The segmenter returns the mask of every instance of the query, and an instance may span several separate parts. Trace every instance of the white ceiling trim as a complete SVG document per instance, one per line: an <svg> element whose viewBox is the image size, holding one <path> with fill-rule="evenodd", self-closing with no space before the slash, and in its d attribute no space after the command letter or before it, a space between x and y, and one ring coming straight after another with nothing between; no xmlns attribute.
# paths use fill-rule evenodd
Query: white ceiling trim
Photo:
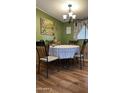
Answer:
<svg viewBox="0 0 124 93"><path fill-rule="evenodd" d="M83 19L84 17L88 17L88 0L36 0L36 7L47 14L60 21L64 22L65 21L61 18L63 18L62 16L63 14L67 14L68 12L68 4L72 4L72 10L74 13L75 14L76 14L78 19Z"/></svg>
<svg viewBox="0 0 124 93"><path fill-rule="evenodd" d="M37 9L43 12L48 15L61 22L64 22L60 20L51 15L45 11L41 9L38 7L36 7Z"/></svg>

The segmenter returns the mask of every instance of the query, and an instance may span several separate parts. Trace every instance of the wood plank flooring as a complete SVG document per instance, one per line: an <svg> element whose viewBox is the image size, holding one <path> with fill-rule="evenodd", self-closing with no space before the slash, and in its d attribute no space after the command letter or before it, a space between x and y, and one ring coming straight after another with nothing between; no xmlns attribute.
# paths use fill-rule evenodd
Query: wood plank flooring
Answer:
<svg viewBox="0 0 124 93"><path fill-rule="evenodd" d="M82 71L81 69L80 71L79 66L75 65L71 66L69 69L61 68L59 72L57 71L55 67L51 68L50 69L49 76L48 80L44 75L44 73L37 74L36 87L36 89L37 93L88 93L88 67L83 67Z"/></svg>

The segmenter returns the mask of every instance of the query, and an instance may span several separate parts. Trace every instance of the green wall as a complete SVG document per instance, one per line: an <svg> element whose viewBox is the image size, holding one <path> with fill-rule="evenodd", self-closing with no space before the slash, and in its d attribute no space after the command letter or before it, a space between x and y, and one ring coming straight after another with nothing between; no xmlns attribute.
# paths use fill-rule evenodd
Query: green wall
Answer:
<svg viewBox="0 0 124 93"><path fill-rule="evenodd" d="M55 34L56 38L62 42L63 43L68 43L69 40L73 40L73 24L65 23L62 22L56 19L49 15L38 9L36 9L36 40L40 40L43 39L42 35L40 33L40 18L43 17L48 19L54 22L55 23L55 27L56 29ZM67 26L71 26L72 29L71 34L66 34L66 28Z"/></svg>
<svg viewBox="0 0 124 93"><path fill-rule="evenodd" d="M65 24L64 22L64 30L62 34L63 34L63 38L62 39L64 43L68 43L69 40L73 40L74 29L73 28L73 23L69 24L67 21ZM66 34L66 27L71 27L71 34Z"/></svg>
<svg viewBox="0 0 124 93"><path fill-rule="evenodd" d="M55 35L58 40L62 40L63 36L62 38L63 35L62 34L64 30L64 26L63 28L64 25L65 24L60 21L50 16L42 11L38 9L36 9L36 40L40 40L43 39L42 35L40 33L40 18L43 17L52 21L55 23L55 27L56 31L55 30Z"/></svg>

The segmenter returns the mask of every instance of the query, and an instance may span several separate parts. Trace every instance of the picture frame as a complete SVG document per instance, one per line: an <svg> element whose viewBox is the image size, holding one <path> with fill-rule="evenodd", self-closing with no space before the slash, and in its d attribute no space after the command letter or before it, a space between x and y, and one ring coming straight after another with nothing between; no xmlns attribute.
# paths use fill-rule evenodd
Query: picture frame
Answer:
<svg viewBox="0 0 124 93"><path fill-rule="evenodd" d="M66 34L71 34L71 27L69 26L67 27L66 28Z"/></svg>

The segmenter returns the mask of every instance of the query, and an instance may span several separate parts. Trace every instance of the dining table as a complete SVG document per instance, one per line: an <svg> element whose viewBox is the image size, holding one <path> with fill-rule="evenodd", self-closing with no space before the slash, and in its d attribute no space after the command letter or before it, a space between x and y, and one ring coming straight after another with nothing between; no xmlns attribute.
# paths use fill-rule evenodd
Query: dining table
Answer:
<svg viewBox="0 0 124 93"><path fill-rule="evenodd" d="M65 59L74 58L75 54L79 54L80 52L80 46L78 45L52 45L50 46L49 47L49 55L52 56L56 56L60 59Z"/></svg>

